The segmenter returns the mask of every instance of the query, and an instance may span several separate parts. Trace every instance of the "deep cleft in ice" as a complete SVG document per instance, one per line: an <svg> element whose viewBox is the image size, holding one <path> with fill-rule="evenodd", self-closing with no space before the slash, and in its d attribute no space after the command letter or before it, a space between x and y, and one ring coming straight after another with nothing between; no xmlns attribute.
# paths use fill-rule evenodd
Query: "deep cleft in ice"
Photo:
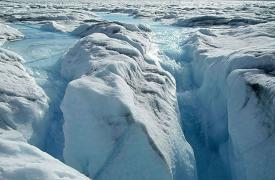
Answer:
<svg viewBox="0 0 275 180"><path fill-rule="evenodd" d="M275 121L274 117L275 77L275 25L274 2L201 2L157 1L118 1L107 0L90 3L89 1L71 1L63 2L39 0L28 0L23 3L7 0L0 3L0 21L16 24L0 25L0 179L52 180L59 179L134 180L197 180L274 180L275 174ZM75 39L80 40L62 56L65 50ZM107 22L95 16L94 12L107 20L120 22ZM140 18L134 19L121 13ZM157 43L164 54L159 53ZM150 27L138 23L149 23ZM129 22L137 25L126 24L121 22ZM26 37L20 32L16 28L24 32ZM58 157L60 162L51 156Z"/></svg>
<svg viewBox="0 0 275 180"><path fill-rule="evenodd" d="M150 36L136 26L127 24L102 22L94 25L82 25L73 32L75 35L83 37L77 44L66 53L62 59L62 75L70 81L67 88L61 107L64 117L64 135L65 139L64 158L66 163L88 176L96 180L107 179L133 180L138 179L156 179L160 180L175 179L196 179L195 162L192 149L185 139L180 126L176 94L175 80L170 74L162 69L158 62L158 54L156 48L150 41Z"/></svg>
<svg viewBox="0 0 275 180"><path fill-rule="evenodd" d="M198 124L196 132L188 127L186 134L194 134L200 132L199 139L189 136L193 145L195 154L197 155L198 173L210 179L215 179L215 177L223 177L219 179L247 179L251 180L264 179L272 179L275 177L274 170L274 137L275 128L274 113L274 75L275 59L274 22L235 28L221 31L220 29L201 29L196 32L187 40L183 43L184 54L192 69L192 77L194 88L188 93L182 94L180 98L182 103L189 104L189 112L186 110L182 110L185 124ZM193 111L190 111L190 105L193 105ZM222 170L226 170L223 173L219 174Z"/></svg>

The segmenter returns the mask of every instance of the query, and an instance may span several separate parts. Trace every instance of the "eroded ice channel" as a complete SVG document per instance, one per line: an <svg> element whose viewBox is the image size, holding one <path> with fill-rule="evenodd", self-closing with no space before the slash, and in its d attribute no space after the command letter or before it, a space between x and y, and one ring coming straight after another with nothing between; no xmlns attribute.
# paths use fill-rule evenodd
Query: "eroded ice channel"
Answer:
<svg viewBox="0 0 275 180"><path fill-rule="evenodd" d="M192 98L191 92L196 90L197 86L193 79L192 65L190 64L191 58L188 53L192 53L186 48L184 51L183 46L184 42L188 40L192 33L198 31L199 28L194 27L190 28L185 28L168 25L158 22L153 21L149 19L137 18L121 13L98 12L97 14L104 19L111 21L115 21L138 25L139 24L146 24L151 28L154 34L153 39L158 46L163 55L161 61L162 67L173 75L176 81L177 91L177 97L180 113L182 126L185 136L192 147L194 151L197 165L197 170L198 178L203 180L210 179L231 179L228 171L229 168L224 165L218 154L218 152L209 150L204 141L206 137L202 134L200 118L199 120L197 111L193 106L199 106L200 102ZM211 167L214 171L209 171L208 166L210 161L214 161L215 167Z"/></svg>
<svg viewBox="0 0 275 180"><path fill-rule="evenodd" d="M49 131L45 146L41 148L56 158L63 160L63 156L64 140L62 127L63 123L63 116L60 108L60 104L64 96L64 92L68 83L60 75L60 64L59 59L69 47L76 43L77 38L67 33L60 33L48 32L40 30L38 25L12 24L13 27L24 33L25 37L24 39L20 41L10 42L5 44L5 48L9 49L21 55L25 60L24 64L35 78L38 84L43 88L50 100L50 107L47 118L50 118L50 124ZM98 12L97 14L104 19L110 21L117 21L137 25L146 23L154 33L153 41L157 44L163 54L160 60L162 67L173 75L177 83L177 91L180 110L184 113L193 110L186 107L182 108L181 95L182 92L187 89L192 89L192 80L188 71L189 64L184 61L184 57L182 53L181 42L189 36L187 35L195 29L192 29L175 27L158 23L147 19L135 19L122 13L116 13ZM186 136L189 141L193 135L192 128ZM186 114L191 114L190 112Z"/></svg>
<svg viewBox="0 0 275 180"><path fill-rule="evenodd" d="M163 55L161 61L163 68L168 71L173 75L177 82L177 91L180 92L180 91L192 88L192 83L188 73L189 64L188 61L190 61L183 52L182 47L182 43L189 37L191 33L199 29L195 27L191 28L185 28L174 26L169 25L159 22L157 22L147 18L135 18L126 14L120 13L98 12L96 14L104 19L110 21L114 21L121 22L138 25L143 24L149 27L153 32L153 41L157 44L160 51Z"/></svg>
<svg viewBox="0 0 275 180"><path fill-rule="evenodd" d="M50 123L48 133L44 147L40 147L53 156L61 160L63 159L62 154L64 143L64 139L62 130L63 116L59 106L63 98L67 83L65 79L60 76L60 58L79 38L72 36L67 33L63 33L49 32L40 30L40 25L20 24L8 24L22 32L25 36L25 38L19 41L9 42L4 45L5 48L17 53L22 56L25 61L23 64L27 68L29 72L35 79L38 85L42 87L49 99L49 111L45 118L48 118Z"/></svg>
<svg viewBox="0 0 275 180"><path fill-rule="evenodd" d="M63 115L60 109L60 104L63 99L65 89L67 86L67 82L60 75L60 62L59 60L66 50L76 42L77 38L65 33L56 33L41 31L38 25L15 24L16 25L10 25L22 32L26 37L20 41L6 43L4 47L21 55L25 60L24 65L34 77L36 81L43 89L49 98L49 111L45 117L50 124L46 138L45 145L40 148L58 159L63 160L64 139L63 135ZM171 138L167 136L168 139L161 143L162 139L160 139L157 145L162 147L160 148L171 148L169 144L165 144L170 140L174 142L179 149L174 152L165 151L157 153L164 153L159 160L165 162L158 167L153 162L151 163L144 164L144 166L151 166L151 168L156 169L160 168L164 170L163 175L156 172L154 173L148 171L145 176L151 177L159 176L165 179L172 175L178 178L188 176L191 178L195 176L194 171L193 159L191 158L190 149L188 144L185 144L185 139L182 137L179 126L169 130L162 130L166 133L171 130L175 136ZM103 150L102 148L102 154L95 167L91 168L90 169L89 164L80 162L74 163L74 158L82 155L75 154L70 148L77 136L68 143L65 151L67 155L65 162L86 175L98 179L106 177L104 172L111 164L104 162L105 156L109 149ZM153 66L144 67L143 73L148 74L145 81L156 81L153 78L154 73L169 77L170 76ZM133 133L129 132L129 138L140 141L140 143L148 144L147 138L143 136L139 137L135 137L135 133L145 133L140 129L139 125L134 125L126 131L134 131ZM148 149L142 155L147 160L155 156L156 149L150 150L151 147L155 142L151 140L150 145L145 145ZM170 122L166 122L165 126L173 126L177 124L177 115L172 109L172 118L171 125ZM129 146L131 152L140 151L144 151L143 145L135 147L133 144L132 147ZM161 45L165 49L167 39L163 38L162 41L155 42ZM70 106L63 104L63 110L68 114L68 110L70 111ZM163 65L167 68L171 70L169 64L163 58ZM122 175L127 175L127 171L133 171L127 166L125 173L120 174ZM167 172L167 167L166 162L171 171L175 171L175 174ZM108 41L119 43L124 43L121 41L117 41L113 39L109 39ZM114 173L119 172L116 168L110 167ZM67 96L64 101L66 102L71 101L69 96ZM89 147L89 139L83 140L83 136L80 136L84 142L87 140L87 144ZM121 141L130 141L132 140L125 137ZM150 92L153 90L142 90L145 94ZM151 134L158 133L152 127ZM128 161L127 155L123 155L124 161ZM116 147L113 151L117 154L118 148ZM170 53L171 56L177 55L177 53ZM132 174L133 178L139 178L134 174ZM159 29L158 33L162 27L154 26ZM123 149L123 145L116 145ZM120 15L121 18L126 17L125 15ZM96 168L100 169L94 174ZM176 162L176 168L172 163ZM144 172L142 168L137 170ZM140 161L142 167L144 162ZM92 158L96 160L98 156ZM184 154L181 154L186 151L189 151ZM132 164L137 162L128 162ZM95 142L96 146L99 142ZM100 167L102 163L104 163L102 167ZM78 167L78 163L82 167ZM170 95L173 95L173 90ZM154 102L154 99L149 100ZM74 113L69 116L74 116ZM120 132L119 131L114 133L116 134ZM124 21L123 22L132 23L130 22ZM134 133L133 137L130 135ZM173 156L177 157L175 160ZM166 36L170 38L172 36ZM89 159L86 160L89 163ZM85 146L85 144L80 146ZM175 168L176 170L171 170Z"/></svg>
<svg viewBox="0 0 275 180"><path fill-rule="evenodd" d="M177 99L185 136L194 150L197 165L198 179L257 179L261 178L272 179L273 163L266 163L266 159L270 159L273 147L272 142L273 124L269 114L272 110L273 102L268 100L273 89L272 81L273 54L274 44L272 32L272 23L268 24L238 27L234 29L227 29L215 27L210 29L204 28L181 28L168 26L144 19L134 19L126 15L117 13L112 14L103 12L98 14L104 19L111 21L117 21L134 24L147 23L154 33L154 43L158 44L163 56L159 61L163 69L168 71L176 78L177 90ZM120 104L128 104L130 108L132 103L122 96L125 92L133 94L119 86L109 88L108 74L113 72L117 74L122 73L127 81L140 72L133 69L127 73L129 63L120 71L121 64L109 63L115 50L119 57L125 55L130 58L138 56L144 63L147 59L134 48L143 46L143 42L138 39L139 45L123 35L127 34L132 39L136 34L126 28L116 24L106 23L100 23L95 27L88 25L80 37L85 37L66 56L64 60L65 68L64 75L75 81L68 85L68 93L63 103L63 110L67 116L67 135L70 135L66 150L68 163L83 173L97 179L106 177L104 171L120 176L116 172L123 170L132 171L129 166L121 165L120 170L116 168L118 161L113 157L119 157L128 162L129 158L125 155L117 156L123 148L120 143L114 148L99 148L106 150L98 152L84 149L96 149L99 138L107 146L113 142L113 132L116 136L118 131L112 131L109 139L102 140L102 134L106 135L103 128L97 131L80 132L91 136L96 140L92 143L75 132L73 112L78 107L74 102L73 96L79 98L86 108L99 105L94 101L99 96L106 99L105 103L100 103L99 109L104 110L106 102L116 103L123 108L118 111L127 114L126 123L129 118L128 109ZM61 159L63 146L62 117L59 107L67 82L59 76L60 69L58 60L67 48L75 43L77 39L67 34L49 33L38 30L36 26L14 25L27 36L24 40L5 44L5 47L14 51L23 56L26 61L24 65L30 69L39 85L43 88L51 100L50 109L47 117L52 121L47 142L44 148L50 154ZM89 61L89 56L84 56L83 61L101 67L100 69L91 69L92 73L87 77L79 78L87 69L77 62L78 58L85 54L88 49L88 55L94 55L94 61ZM147 65L139 64L142 70L141 77L145 74L147 79L144 84L156 81L152 75L163 76L165 73L150 69ZM80 143L82 153L69 147L75 147L74 143L77 136L86 143ZM120 97L119 101L100 93L103 88L107 93L111 89L113 93ZM104 113L93 112L98 116L94 119L109 120L101 114L106 113L113 118L113 111L104 111ZM123 152L132 152L139 151L140 146L126 146ZM82 120L87 120L88 124L80 124L84 127L89 126L97 127L97 124L89 124L92 116L82 117ZM133 135L144 132L137 129L125 128L127 133ZM269 42L262 46L255 46L256 41ZM148 108L159 106L153 101L155 97L147 101L155 105ZM109 128L109 124L116 124L115 119L111 119L105 130ZM268 109L267 115L259 113L263 109ZM257 150L259 143L264 143L262 150ZM136 83L133 89L145 88ZM121 136L121 142L126 142L127 136ZM85 113L90 112L89 108L79 110ZM146 152L142 157L153 157ZM101 61L102 56L107 59L106 63ZM82 91L90 96L80 96ZM130 43L133 47L122 41L121 38ZM104 53L100 54L97 49L103 49ZM173 156L165 154L166 160ZM166 110L161 106L160 114ZM153 129L152 134L161 132ZM84 68L78 72L77 66ZM156 137L153 142L160 143ZM116 44L120 45L124 48L117 48ZM122 29L122 34L116 35ZM101 33L88 36L91 33ZM149 176L155 173L147 172ZM262 30L268 31L263 35ZM66 58L73 60L66 62ZM139 133L132 133L134 129ZM229 43L228 37L234 46ZM148 123L142 123L149 127ZM124 123L118 126L124 127ZM145 93L151 92L146 89ZM93 164L94 159L98 162ZM111 149L110 155L107 151ZM143 40L147 40L138 35ZM133 137L138 138L145 136Z"/></svg>
<svg viewBox="0 0 275 180"><path fill-rule="evenodd" d="M62 153L64 143L64 139L62 131L63 116L59 106L63 98L66 87L68 82L60 76L60 64L59 60L68 48L75 44L79 38L68 33L47 32L40 29L40 25L21 24L8 24L22 32L25 36L25 38L19 41L9 42L4 44L4 48L11 50L22 56L25 61L24 64L35 79L37 83L41 86L50 99L50 109L47 118L51 119L51 126L45 147L42 147L45 151L57 158L63 160ZM146 19L140 19L131 17L121 13L116 13L98 12L97 14L104 19L110 21L115 21L138 25L139 24L148 24L155 34L154 40L164 54L162 61L163 67L167 70L171 72L178 81L181 81L186 84L186 82L181 76L181 70L182 66L175 61L181 61L182 55L181 56L182 51L180 45L181 39L191 31L189 30L183 30L182 28L165 25ZM178 90L182 84L178 82ZM180 68L175 70L174 68Z"/></svg>

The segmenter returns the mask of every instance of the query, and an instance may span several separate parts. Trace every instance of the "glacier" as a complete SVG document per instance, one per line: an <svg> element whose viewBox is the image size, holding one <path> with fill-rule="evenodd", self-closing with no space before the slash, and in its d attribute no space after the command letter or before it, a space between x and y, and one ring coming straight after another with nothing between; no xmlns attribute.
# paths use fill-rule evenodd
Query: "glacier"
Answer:
<svg viewBox="0 0 275 180"><path fill-rule="evenodd" d="M275 176L274 169L274 92L275 6L274 2L253 1L249 2L205 1L201 2L191 1L162 0L161 3L149 0L135 1L116 1L112 0L92 2L85 0L47 1L43 0L7 1L0 1L0 170L0 179L8 180L13 179L137 179L244 180L273 180Z"/></svg>
<svg viewBox="0 0 275 180"><path fill-rule="evenodd" d="M154 45L150 41L150 37L136 26L125 24L120 24L104 22L76 30L75 35L84 36L62 59L62 75L71 81L68 86L61 106L64 116L64 131L65 141L64 156L65 162L87 175L96 179L107 179L111 177L115 179L169 179L196 179L195 164L192 149L185 139L181 130L177 112L177 106L175 86L175 82L172 76L160 67ZM82 137L90 137L85 139Z"/></svg>

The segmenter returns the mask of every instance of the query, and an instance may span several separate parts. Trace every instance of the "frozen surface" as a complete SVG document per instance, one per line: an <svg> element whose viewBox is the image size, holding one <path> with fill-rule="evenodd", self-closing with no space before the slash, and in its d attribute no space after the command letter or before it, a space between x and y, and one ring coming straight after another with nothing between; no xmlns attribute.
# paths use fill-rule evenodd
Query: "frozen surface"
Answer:
<svg viewBox="0 0 275 180"><path fill-rule="evenodd" d="M170 179L173 172L175 177L193 174L194 162L185 160L192 150L186 143L179 126L183 129L186 138L193 148L196 162L198 179L207 180L233 179L248 180L265 180L274 179L274 99L274 35L275 6L274 2L255 1L251 2L236 1L232 2L224 1L171 1L165 0L161 2L148 0L132 1L97 1L92 3L86 0L73 1L67 0L61 1L29 0L17 2L13 0L0 2L0 20L8 22L17 22L8 27L1 21L0 35L2 44L7 40L18 40L25 36L24 40L4 43L4 47L16 52L27 61L23 64L35 79L41 90L48 98L49 110L47 114L50 123L45 151L62 160L63 154L63 116L59 108L67 83L59 74L60 68L58 61L64 50L74 43L75 39L67 34L75 27L79 27L71 33L83 39L63 57L62 74L70 82L62 106L65 116L64 134L67 138L64 152L66 162L87 175L96 179L109 179L108 173L117 179L132 178L164 179ZM14 139L25 140L35 130L30 125L20 124L22 131L5 131L3 135L5 140ZM4 63L3 72L6 72L8 62ZM120 21L116 23L105 22L101 20ZM26 92L14 87L15 92ZM22 133L29 128L29 135ZM140 156L149 161L141 161ZM188 152L180 155L186 148ZM189 168L193 173L187 173ZM64 58L72 60L67 62Z"/></svg>
<svg viewBox="0 0 275 180"><path fill-rule="evenodd" d="M10 132L11 130L6 130L4 133L1 129L0 140L0 165L1 169L0 174L0 178L3 180L14 180L18 179L23 180L54 180L87 180L90 179L68 166L67 166L58 160L52 157L46 153L31 145L23 141L20 141L17 137L11 140L6 138L3 138L3 134L9 133L8 136L9 138L16 132Z"/></svg>
<svg viewBox="0 0 275 180"><path fill-rule="evenodd" d="M40 150L28 142L41 148L48 125L44 117L48 109L48 98L40 87L36 84L34 79L29 75L23 65L23 59L18 55L10 51L0 48L0 82L1 86L0 105L0 165L1 169L0 174L0 179L7 180L13 179L28 180L33 180L40 179L44 180L61 179L88 179L88 178L45 153Z"/></svg>
<svg viewBox="0 0 275 180"><path fill-rule="evenodd" d="M184 28L180 29L162 26L147 20L156 35L155 40L163 51L170 59L161 63L163 67L172 73L176 79L179 105L183 122L183 129L194 150L197 163L199 179L271 179L275 176L272 171L275 166L272 162L274 146L273 133L273 97L274 45L274 22L265 23L249 21L245 22L231 20L226 18L206 17L194 18L190 20L184 20L183 26L196 27L191 29ZM97 13L110 20L119 20L119 14ZM131 18L126 16L122 21L131 22ZM134 24L139 24L141 20L134 20ZM181 48L177 47L181 44L177 38L182 39ZM247 23L252 25L242 27ZM233 31L230 26L235 26ZM170 60L174 59L175 63Z"/></svg>
<svg viewBox="0 0 275 180"><path fill-rule="evenodd" d="M189 27L198 26L227 25L238 26L263 23L270 21L274 21L274 10L275 6L274 2L268 2L256 1L252 2L234 1L181 1L171 0L173 1L164 0L160 3L156 1L145 0L141 1L122 1L119 3L110 0L108 4L104 1L98 1L89 5L88 1L83 0L82 2L86 2L88 6L92 8L92 10L101 12L124 13L136 18L148 18L177 26Z"/></svg>
<svg viewBox="0 0 275 180"><path fill-rule="evenodd" d="M188 107L188 103L192 105L193 112L182 111L185 124L190 124L189 131L196 128L199 135L191 137L192 144L200 144L195 149L195 154L199 154L198 160L206 161L209 165L206 174L210 175L211 180L218 167L227 171L221 175L229 174L227 178L240 179L273 179L275 175L273 170L275 165L271 162L273 158L274 143L274 134L273 105L274 88L273 84L274 80L273 74L274 70L274 22L225 30L221 28L201 29L191 35L183 44L183 49L186 57L189 61L192 69L192 79L195 88L188 92L182 94L181 98L186 102L185 106ZM203 159L203 153L211 155L209 159ZM206 171L202 168L198 167L199 171Z"/></svg>
<svg viewBox="0 0 275 180"><path fill-rule="evenodd" d="M48 99L43 90L36 84L34 80L27 72L23 65L21 64L23 60L20 56L10 51L0 48L0 82L1 86L0 88L1 94L0 96L1 100L0 104L1 116L1 128L7 128L9 127L17 130L23 135L25 139L34 144L40 147L46 132L44 130L47 126L47 122L43 121L46 112L48 108Z"/></svg>
<svg viewBox="0 0 275 180"><path fill-rule="evenodd" d="M59 107L61 101L63 97L67 82L61 77L59 72L60 64L58 60L63 54L71 45L77 41L77 38L76 38L64 33L56 33L44 31L40 30L40 26L36 25L30 25L16 24L12 26L14 26L26 35L26 38L22 40L5 44L5 48L9 49L23 55L25 60L24 64L31 72L36 81L43 89L45 93L49 99L49 110L46 115L45 120L46 118L50 125L47 131L47 137L42 148L45 151L57 158L62 159L63 144L64 140L62 131L63 117ZM43 128L47 129L46 127Z"/></svg>
<svg viewBox="0 0 275 180"><path fill-rule="evenodd" d="M24 35L19 31L18 30L11 27L5 24L0 23L0 45L3 45L5 41L12 41L20 39L24 37Z"/></svg>
<svg viewBox="0 0 275 180"><path fill-rule="evenodd" d="M52 22L48 22L44 24L39 28L42 30L52 32L66 32L70 30L66 29L66 27L61 24L58 23L54 21L50 21Z"/></svg>
<svg viewBox="0 0 275 180"><path fill-rule="evenodd" d="M196 179L195 163L191 147L185 139L181 130L178 114L175 86L175 82L172 76L160 67L156 48L150 41L150 36L134 25L103 22L90 26L85 30L81 27L82 31L76 30L77 34L84 37L62 58L62 75L71 81L68 86L61 106L65 118L64 126L65 142L64 157L66 162L90 177L97 179L147 179ZM90 137L85 139L82 137Z"/></svg>

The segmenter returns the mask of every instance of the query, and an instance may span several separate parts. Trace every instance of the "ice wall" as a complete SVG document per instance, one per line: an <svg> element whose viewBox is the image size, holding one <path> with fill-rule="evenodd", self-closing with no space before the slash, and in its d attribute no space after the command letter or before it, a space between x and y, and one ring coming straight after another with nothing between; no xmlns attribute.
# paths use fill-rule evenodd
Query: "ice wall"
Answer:
<svg viewBox="0 0 275 180"><path fill-rule="evenodd" d="M46 112L48 108L48 99L43 91L35 82L33 78L29 75L24 67L21 63L23 60L20 56L10 51L0 48L0 83L1 85L0 90L1 92L0 96L1 100L0 104L1 116L1 122L2 128L11 128L16 130L20 132L24 137L29 142L38 146L43 146L43 142L47 125L47 122L43 121Z"/></svg>
<svg viewBox="0 0 275 180"><path fill-rule="evenodd" d="M251 180L264 179L272 179L275 175L273 170L275 166L272 162L274 155L274 110L273 106L274 98L274 51L275 47L273 23L269 23L256 25L225 30L213 29L201 29L194 33L188 40L183 43L183 48L186 59L190 61L189 63L192 70L190 77L193 81L194 89L181 95L181 102L189 103L189 109L192 110L188 117L188 111L180 110L186 115L183 115L184 124L189 125L186 129L194 149L198 166L199 174L206 175L208 179L247 179ZM191 132L192 129L196 131Z"/></svg>
<svg viewBox="0 0 275 180"><path fill-rule="evenodd" d="M192 149L185 139L180 126L175 87L175 82L172 76L159 66L156 48L150 41L150 36L136 26L127 24L102 22L91 26L83 25L75 30L74 34L83 37L62 59L62 75L71 81L68 86L61 107L65 120L64 125L65 143L64 156L65 162L94 179L149 179L196 179L195 162Z"/></svg>

